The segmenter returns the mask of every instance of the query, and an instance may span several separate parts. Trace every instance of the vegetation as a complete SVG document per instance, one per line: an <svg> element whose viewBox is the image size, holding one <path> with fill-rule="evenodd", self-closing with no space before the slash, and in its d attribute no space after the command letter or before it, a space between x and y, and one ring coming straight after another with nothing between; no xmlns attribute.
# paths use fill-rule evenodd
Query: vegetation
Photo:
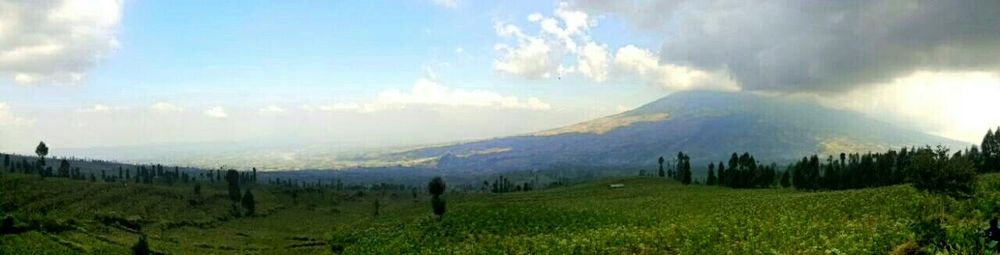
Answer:
<svg viewBox="0 0 1000 255"><path fill-rule="evenodd" d="M246 216L250 216L254 215L256 206L256 203L250 189L247 189L245 193L242 197L241 202L242 207L244 208L246 212Z"/></svg>
<svg viewBox="0 0 1000 255"><path fill-rule="evenodd" d="M857 154L828 157L824 164L817 155L806 157L779 174L776 164L762 165L750 153L733 154L727 163L709 164L706 185L697 185L691 176L690 157L681 151L663 172L673 180L653 177L602 180L542 190L529 189L535 182L515 184L500 175L492 184L484 182L481 192L448 192L448 203L443 197L449 189L441 176L427 182L428 199L405 185L382 183L363 186L275 179L256 185L257 173L220 169L185 177L186 172L157 165L135 167L133 176L127 168L91 181L82 181L84 173L67 160L60 160L56 178L37 178L49 175L23 157L12 158L2 165L7 172L0 176L0 213L9 214L0 225L0 254L46 253L57 254L99 253L114 254L182 253L187 254L240 253L289 254L339 252L354 254L450 253L578 254L582 253L679 254L759 253L854 254L909 252L964 254L984 252L982 231L988 220L1000 216L1000 174L976 175L989 172L997 135L992 131L984 138L983 152L974 147L953 153L943 147L905 148L898 152ZM624 188L608 189L611 184L624 184ZM778 185L796 189L770 189ZM427 201L433 214L427 214Z"/></svg>
<svg viewBox="0 0 1000 255"><path fill-rule="evenodd" d="M346 253L429 253L604 254L749 254L764 253L789 254L882 254L891 252L899 247L920 250L930 253L947 252L954 254L976 253L982 250L982 229L998 208L1000 176L990 175L978 187L977 197L962 200L921 192L908 184L860 190L822 192L802 192L785 189L733 189L705 186L685 186L677 182L665 183L655 178L617 179L543 191L486 197L470 194L454 199L448 217L438 221L415 215L387 213L383 220L357 223L347 231L332 233L331 245L343 248ZM626 188L606 189L609 183L624 183Z"/></svg>
<svg viewBox="0 0 1000 255"><path fill-rule="evenodd" d="M622 253L743 254L756 252L858 254L885 253L911 242L920 250L974 253L978 248L985 222L1000 211L1000 175L982 176L970 198L959 200L919 190L910 185L830 192L803 192L790 189L734 189L686 184L654 178L615 179L545 190L505 194L471 193L449 193L448 217L430 217L425 202L435 202L373 191L363 195L320 188L289 188L269 185L253 188L256 211L254 218L229 215L228 184L203 185L202 195L193 195L190 186L88 182L59 178L42 179L22 174L7 174L0 177L5 196L0 199L0 208L12 214L18 233L0 238L0 254L18 254L41 250L59 254L90 253L128 253L142 235L146 235L152 253L220 253L315 254L339 249L348 254L395 253ZM433 179L427 191L442 198L447 187ZM371 218L371 205L378 199L379 217ZM606 189L609 183L624 183L625 189Z"/></svg>
<svg viewBox="0 0 1000 255"><path fill-rule="evenodd" d="M446 204L445 200L441 197L446 189L446 185L444 181L441 177L435 177L429 182L428 186L428 190L432 197L431 203L434 214L440 218L443 217L446 210Z"/></svg>
<svg viewBox="0 0 1000 255"><path fill-rule="evenodd" d="M136 244L132 247L132 253L135 255L146 255L151 254L150 248L147 239L145 235L141 235L139 239Z"/></svg>

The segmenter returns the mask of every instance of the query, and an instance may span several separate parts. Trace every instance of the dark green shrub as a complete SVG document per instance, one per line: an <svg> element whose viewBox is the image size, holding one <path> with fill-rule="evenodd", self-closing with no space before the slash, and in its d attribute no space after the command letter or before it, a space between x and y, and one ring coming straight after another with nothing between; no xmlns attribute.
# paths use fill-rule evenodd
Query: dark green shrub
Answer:
<svg viewBox="0 0 1000 255"><path fill-rule="evenodd" d="M14 217L10 215L6 215L0 224L0 234L5 233L13 233L15 232L14 221Z"/></svg>
<svg viewBox="0 0 1000 255"><path fill-rule="evenodd" d="M444 215L446 211L446 201L438 196L434 196L431 201L434 214L440 217Z"/></svg>
<svg viewBox="0 0 1000 255"><path fill-rule="evenodd" d="M136 244L131 247L134 255L146 255L151 254L150 248L145 235L142 235Z"/></svg>
<svg viewBox="0 0 1000 255"><path fill-rule="evenodd" d="M243 207L247 212L246 213L247 216L252 216L255 212L255 201L253 196L249 189L248 188L243 196L241 203Z"/></svg>
<svg viewBox="0 0 1000 255"><path fill-rule="evenodd" d="M428 185L428 191L431 193L432 197L431 203L434 214L440 217L445 213L446 209L446 204L444 200L440 197L446 189L446 185L441 177L434 177Z"/></svg>
<svg viewBox="0 0 1000 255"><path fill-rule="evenodd" d="M922 247L932 246L941 247L945 247L947 243L947 233L943 225L947 222L947 216L942 214L934 214L921 218L910 227L916 235L917 239L917 244Z"/></svg>

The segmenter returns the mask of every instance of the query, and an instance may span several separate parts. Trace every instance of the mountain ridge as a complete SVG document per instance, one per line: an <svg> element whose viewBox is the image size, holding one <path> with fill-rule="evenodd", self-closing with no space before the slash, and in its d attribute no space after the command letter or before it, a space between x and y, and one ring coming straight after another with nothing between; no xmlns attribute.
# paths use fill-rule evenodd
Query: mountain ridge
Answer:
<svg viewBox="0 0 1000 255"><path fill-rule="evenodd" d="M527 134L407 151L387 156L392 159L440 157L433 166L439 169L463 172L498 172L520 170L538 170L572 166L586 166L620 168L639 168L652 166L655 158L662 156L669 158L680 150L692 156L692 161L699 164L724 160L733 152L749 152L762 162L787 163L811 154L838 154L842 152L875 152L904 147L941 144L953 148L959 148L968 145L958 141L906 129L850 111L832 109L808 102L779 97L740 92L691 91L674 93L629 111L571 125ZM493 153L475 153L490 150Z"/></svg>

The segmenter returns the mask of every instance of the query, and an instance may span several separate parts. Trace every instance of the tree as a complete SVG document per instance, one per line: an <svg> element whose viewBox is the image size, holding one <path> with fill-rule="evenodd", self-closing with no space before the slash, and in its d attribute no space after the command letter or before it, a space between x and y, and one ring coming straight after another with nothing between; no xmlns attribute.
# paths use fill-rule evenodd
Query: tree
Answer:
<svg viewBox="0 0 1000 255"><path fill-rule="evenodd" d="M250 189L247 189L242 198L242 199L241 203L244 209L246 209L246 216L250 216L254 215L255 211L255 201Z"/></svg>
<svg viewBox="0 0 1000 255"><path fill-rule="evenodd" d="M49 151L49 149L46 144L42 140L36 148L35 153L41 158L43 158L48 155Z"/></svg>
<svg viewBox="0 0 1000 255"><path fill-rule="evenodd" d="M443 216L446 210L446 202L440 197L446 189L446 185L444 181L441 177L435 177L429 182L428 186L428 190L432 197L431 203L434 214L438 216L439 218Z"/></svg>
<svg viewBox="0 0 1000 255"><path fill-rule="evenodd" d="M257 170L254 166L254 168L252 168L252 179L251 179L253 183L256 183L257 181Z"/></svg>
<svg viewBox="0 0 1000 255"><path fill-rule="evenodd" d="M663 170L663 165L665 160L664 159L661 155L658 160L659 166L658 176L660 177L664 177L665 175L664 168Z"/></svg>
<svg viewBox="0 0 1000 255"><path fill-rule="evenodd" d="M961 156L949 157L948 149L940 146L935 149L926 147L917 151L912 171L909 179L915 188L933 193L943 194L958 198L965 198L971 196L975 189L976 173L972 163L967 159Z"/></svg>
<svg viewBox="0 0 1000 255"><path fill-rule="evenodd" d="M718 170L717 185L724 186L726 186L728 175L726 168L722 161L721 161L719 162L718 163Z"/></svg>
<svg viewBox="0 0 1000 255"><path fill-rule="evenodd" d="M233 202L239 202L241 197L239 183L239 173L235 170L231 169L226 171L226 180L228 184L228 190L230 198Z"/></svg>
<svg viewBox="0 0 1000 255"><path fill-rule="evenodd" d="M714 163L710 163L709 166L708 176L706 181L706 185L716 185L717 181L716 174L715 176L714 169Z"/></svg>
<svg viewBox="0 0 1000 255"><path fill-rule="evenodd" d="M42 141L41 141L38 146L37 146L35 151L39 158L38 163L36 166L36 170L37 170L39 174L44 176L44 173L41 171L45 165L45 156L47 156L49 151L49 149L46 144Z"/></svg>
<svg viewBox="0 0 1000 255"><path fill-rule="evenodd" d="M692 175L690 163L689 156L679 152L678 155L678 165L677 163L678 177L679 181L686 186L692 182Z"/></svg>
<svg viewBox="0 0 1000 255"><path fill-rule="evenodd" d="M980 147L981 151L982 162L980 172L988 172L1000 170L1000 127L998 127L995 133L992 129L986 132Z"/></svg>
<svg viewBox="0 0 1000 255"><path fill-rule="evenodd" d="M790 186L790 175L788 171L784 171L781 177L780 184L782 187L786 188Z"/></svg>
<svg viewBox="0 0 1000 255"><path fill-rule="evenodd" d="M70 171L71 167L69 162L65 159L60 160L60 165L58 169L58 175L61 177L69 177L71 176Z"/></svg>

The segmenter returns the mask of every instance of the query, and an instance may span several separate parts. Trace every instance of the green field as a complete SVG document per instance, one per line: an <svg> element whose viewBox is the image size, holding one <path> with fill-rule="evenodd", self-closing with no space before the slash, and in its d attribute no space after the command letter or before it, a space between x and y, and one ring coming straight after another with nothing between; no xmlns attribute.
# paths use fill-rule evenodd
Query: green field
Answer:
<svg viewBox="0 0 1000 255"><path fill-rule="evenodd" d="M441 220L431 215L428 195L422 194L415 198L408 192L337 192L329 190L295 190L265 186L253 187L259 215L251 217L232 217L230 204L223 185L206 185L198 196L190 185L160 185L95 183L54 178L7 174L0 176L0 210L15 217L24 232L0 236L0 254L68 254L79 253L126 254L139 237L139 231L147 235L153 251L171 254L328 254L341 249L348 254L450 253L469 254L664 254L885 254L904 243L921 239L920 219L941 214L940 230L952 253L973 253L988 218L994 216L1000 206L1000 175L981 176L976 198L959 201L919 192L907 185L868 189L826 192L802 192L789 189L742 190L698 185L687 186L655 177L611 179L540 191L504 194L446 193L448 212ZM608 189L609 183L625 183L625 188ZM380 213L374 217L374 199L379 199Z"/></svg>

